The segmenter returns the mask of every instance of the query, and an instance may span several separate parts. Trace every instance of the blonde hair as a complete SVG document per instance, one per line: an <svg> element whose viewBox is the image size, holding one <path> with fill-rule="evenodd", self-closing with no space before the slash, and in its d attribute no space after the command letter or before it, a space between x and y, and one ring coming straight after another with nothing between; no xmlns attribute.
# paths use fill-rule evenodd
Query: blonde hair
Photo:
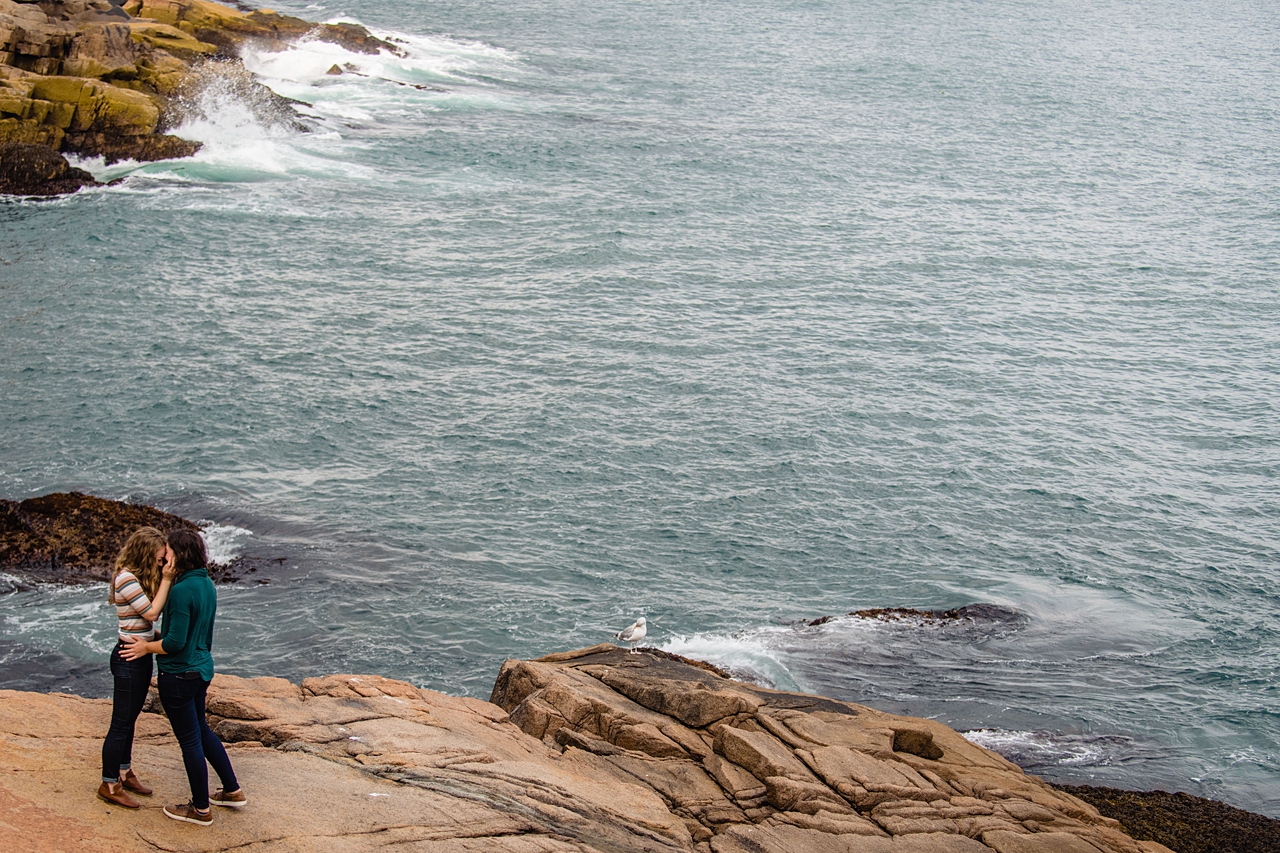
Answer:
<svg viewBox="0 0 1280 853"><path fill-rule="evenodd" d="M109 582L108 601L113 604L117 603L115 597L116 579L120 571L127 570L134 574L148 598L154 598L160 583L161 572L156 560L156 553L167 545L167 540L163 533L152 527L142 527L135 531L120 550Z"/></svg>

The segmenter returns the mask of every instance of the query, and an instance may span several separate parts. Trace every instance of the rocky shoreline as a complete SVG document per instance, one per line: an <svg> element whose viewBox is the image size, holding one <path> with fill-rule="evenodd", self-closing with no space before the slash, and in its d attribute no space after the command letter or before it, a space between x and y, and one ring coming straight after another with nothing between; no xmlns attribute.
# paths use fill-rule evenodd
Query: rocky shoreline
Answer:
<svg viewBox="0 0 1280 853"><path fill-rule="evenodd" d="M103 158L108 163L126 159L148 161L186 157L199 150L200 144L168 133L182 122L183 110L208 82L210 68L221 74L242 76L259 89L239 63L239 52L246 44L277 51L304 37L332 42L358 53L401 52L396 45L376 38L361 26L350 24L319 24L267 10L238 9L205 0L0 0L0 194L51 196L98 184L90 173L69 167L63 154Z"/></svg>
<svg viewBox="0 0 1280 853"><path fill-rule="evenodd" d="M814 696L769 690L723 677L699 663L648 650L633 655L607 644L528 661L507 661L498 675L490 702L449 696L374 675L331 675L292 683L283 679L216 675L207 702L212 725L227 744L251 805L235 813L218 812L212 829L194 829L165 819L159 808L187 795L179 750L154 694L138 724L133 763L158 793L135 814L94 799L100 744L110 716L110 700L0 689L0 844L11 851L299 851L320 849L356 853L395 846L428 851L570 851L722 853L1110 853L1262 853L1278 849L1280 822L1183 794L1052 787L940 724Z"/></svg>
<svg viewBox="0 0 1280 853"><path fill-rule="evenodd" d="M333 675L293 684L282 679L216 676L207 701L212 724L229 749L251 804L241 812L217 814L213 828L195 830L164 818L158 807L186 793L180 755L154 702L139 722L134 764L158 793L139 814L112 808L93 798L98 749L109 718L110 701L0 690L0 794L7 816L0 824L0 840L9 850L374 850L393 845L440 851L679 851L693 853L1165 853L1167 846L1134 839L1087 802L1052 787L934 721L892 715L849 703L755 687L680 660L603 645L502 666L490 702L448 696L376 676Z"/></svg>
<svg viewBox="0 0 1280 853"><path fill-rule="evenodd" d="M293 684L282 679L216 676L208 705L214 728L248 770L259 808L226 818L193 849L301 850L322 843L354 852L401 842L430 850L588 851L674 850L716 853L901 851L905 853L1202 853L1262 853L1280 849L1280 822L1186 794L1053 787L935 721L895 715L822 697L771 690L740 681L711 665L650 648L635 656L607 644L528 661L509 660L498 673L489 703L449 696L371 675L334 675ZM0 843L13 850L184 849L192 840L159 813L164 797L181 798L185 779L176 747L154 695L138 731L141 762L158 774L162 796L139 816L122 815L91 798L96 755L111 710L108 700L0 689L0 801L15 818L0 821ZM0 503L0 570L37 582L100 583L121 543L136 526L197 527L186 519L148 507L71 492ZM859 612L868 618L954 621L973 617L972 608L936 612L893 608ZM221 580L235 580L243 565L215 569ZM300 811L291 802L299 790L314 799Z"/></svg>

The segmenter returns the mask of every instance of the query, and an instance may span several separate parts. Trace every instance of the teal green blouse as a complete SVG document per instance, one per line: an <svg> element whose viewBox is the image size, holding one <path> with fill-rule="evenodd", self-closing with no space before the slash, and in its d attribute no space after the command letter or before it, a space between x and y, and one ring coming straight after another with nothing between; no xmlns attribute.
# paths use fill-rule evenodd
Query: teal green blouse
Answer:
<svg viewBox="0 0 1280 853"><path fill-rule="evenodd" d="M211 681L215 672L211 652L217 605L216 591L206 568L185 572L174 581L164 608L161 634L163 654L157 656L158 668L161 673L179 673L197 670L205 681Z"/></svg>

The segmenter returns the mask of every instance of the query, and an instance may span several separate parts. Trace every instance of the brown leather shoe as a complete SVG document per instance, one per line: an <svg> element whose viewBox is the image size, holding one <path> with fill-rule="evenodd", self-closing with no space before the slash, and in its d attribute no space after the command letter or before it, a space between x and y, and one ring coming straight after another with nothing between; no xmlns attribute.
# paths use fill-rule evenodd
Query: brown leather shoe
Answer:
<svg viewBox="0 0 1280 853"><path fill-rule="evenodd" d="M140 804L125 791L121 783L108 783L103 781L96 794L99 798L107 802L131 809L140 809Z"/></svg>
<svg viewBox="0 0 1280 853"><path fill-rule="evenodd" d="M210 809L202 813L197 811L192 803L163 807L164 814L171 819L193 823L202 826L210 826L213 821Z"/></svg>
<svg viewBox="0 0 1280 853"><path fill-rule="evenodd" d="M234 793L226 793L223 788L219 788L214 794L210 795L210 802L216 805L233 808L242 808L247 805L247 798L241 789L237 789Z"/></svg>
<svg viewBox="0 0 1280 853"><path fill-rule="evenodd" d="M141 782L133 771L128 770L121 781L123 787L129 791L144 796L151 796L154 790L146 786Z"/></svg>

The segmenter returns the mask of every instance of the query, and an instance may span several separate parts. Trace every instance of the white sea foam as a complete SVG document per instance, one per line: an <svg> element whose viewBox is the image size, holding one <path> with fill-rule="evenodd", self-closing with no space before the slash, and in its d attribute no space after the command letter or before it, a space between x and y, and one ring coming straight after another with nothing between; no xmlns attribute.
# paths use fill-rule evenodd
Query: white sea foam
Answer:
<svg viewBox="0 0 1280 853"><path fill-rule="evenodd" d="M960 733L968 740L1009 758L1025 768L1051 766L1070 767L1106 765L1114 748L1128 743L1128 739L1114 736L1093 736L1037 731L1018 731L999 729L979 729Z"/></svg>
<svg viewBox="0 0 1280 853"><path fill-rule="evenodd" d="M706 633L674 637L660 648L665 651L714 664L731 672L736 676L770 688L802 690L784 663L780 646L792 632L788 628L764 627L730 635Z"/></svg>
<svg viewBox="0 0 1280 853"><path fill-rule="evenodd" d="M396 45L402 52L401 56L385 51L375 54L356 53L339 45L312 39L302 39L281 52L247 48L242 55L244 65L275 92L311 105L302 111L314 117L364 121L395 117L401 119L437 109L437 102L455 102L461 97L492 101L497 98L492 80L507 79L518 71L518 57L503 49L476 42L390 32L374 32L376 36ZM343 73L336 75L328 73L337 66ZM336 19L332 22L358 23L349 19Z"/></svg>
<svg viewBox="0 0 1280 853"><path fill-rule="evenodd" d="M230 525L223 525L211 522L202 522L202 535L205 540L208 558L211 562L225 564L240 556L245 541L254 535L250 530Z"/></svg>
<svg viewBox="0 0 1280 853"><path fill-rule="evenodd" d="M268 103L255 88L244 84L244 72L231 65L211 64L197 74L198 83L180 104L181 121L169 132L203 146L192 158L152 163L121 161L108 166L102 158L73 158L73 164L91 172L100 182L140 174L164 182L251 182L293 176L372 178L376 171L358 164L350 153L363 144L353 128L390 122L416 124L443 105L515 106L494 90L493 80L510 77L518 67L518 57L503 49L477 42L380 31L376 35L400 48L404 55L354 53L338 45L306 38L280 51L245 48L242 67L271 91L297 102L292 106L311 125L305 133L278 104ZM345 72L336 76L327 73L336 65ZM127 184L113 191L134 191Z"/></svg>
<svg viewBox="0 0 1280 853"><path fill-rule="evenodd" d="M38 598L34 605L11 612L4 619L6 637L25 642L51 642L56 645L71 643L101 654L109 653L114 641L114 618L105 599L105 587L95 584L88 587L58 587L54 585L43 585L33 594Z"/></svg>

